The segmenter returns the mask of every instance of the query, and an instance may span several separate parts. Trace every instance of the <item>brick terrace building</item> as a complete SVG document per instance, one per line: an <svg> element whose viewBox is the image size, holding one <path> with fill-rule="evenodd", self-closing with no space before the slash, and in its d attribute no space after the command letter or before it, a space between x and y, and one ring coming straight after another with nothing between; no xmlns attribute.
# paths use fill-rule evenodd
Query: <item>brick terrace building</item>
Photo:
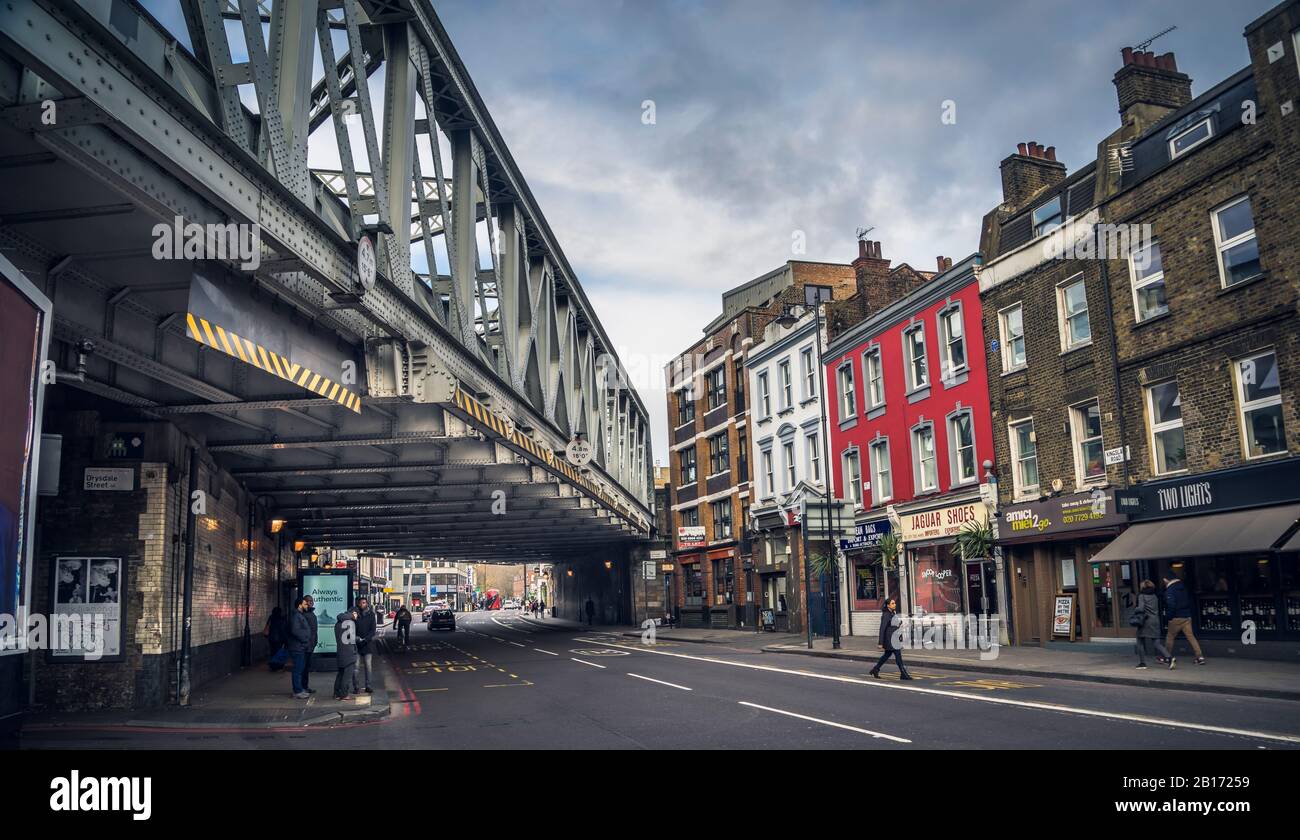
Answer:
<svg viewBox="0 0 1300 840"><path fill-rule="evenodd" d="M1051 602L1058 593L1076 596L1075 637L1131 638L1127 622L1140 580L1172 574L1185 579L1195 596L1194 622L1200 636L1237 638L1243 620L1254 620L1262 643L1300 638L1300 590L1295 533L1300 509L1300 425L1294 393L1300 347L1296 316L1296 167L1300 146L1294 103L1300 102L1300 2L1283 4L1246 28L1251 64L1193 99L1190 79L1178 71L1173 56L1127 51L1115 79L1122 125L1098 146L1098 158L1069 178L1050 152L1029 144L1003 162L1004 204L986 216L981 245L987 260L980 276L986 329L1000 347L991 357L991 394L1001 489L1000 529L1013 580L1018 640L1032 644L1051 638ZM1129 237L1114 251L1108 250L1119 230Z"/></svg>
<svg viewBox="0 0 1300 840"><path fill-rule="evenodd" d="M938 274L916 272L904 265L891 270L877 243L864 242L856 266L860 291L853 302L866 311L864 319L838 333L826 351L833 464L837 495L856 504L859 537L845 547L849 597L845 599L845 618L853 634L872 635L879 630L879 610L888 598L897 598L904 613L999 614L1002 586L992 561L963 562L954 545L955 535L970 523L987 524L989 514L979 491L984 461L994 458L979 292L975 272L979 257L974 254L956 265L941 256ZM872 538L896 529L906 546L898 568L884 568Z"/></svg>
<svg viewBox="0 0 1300 840"><path fill-rule="evenodd" d="M853 291L853 273L848 265L793 261L723 294L723 312L705 328L705 338L681 354L667 367L669 434L673 483L672 525L676 608L687 626L754 627L757 620L756 581L747 533L750 506L749 403L744 370L745 353L786 304L802 303L805 285L828 287L834 299L846 297ZM796 633L803 628L801 607L794 605L790 626ZM800 592L796 581L789 591ZM786 601L803 601L789 595Z"/></svg>

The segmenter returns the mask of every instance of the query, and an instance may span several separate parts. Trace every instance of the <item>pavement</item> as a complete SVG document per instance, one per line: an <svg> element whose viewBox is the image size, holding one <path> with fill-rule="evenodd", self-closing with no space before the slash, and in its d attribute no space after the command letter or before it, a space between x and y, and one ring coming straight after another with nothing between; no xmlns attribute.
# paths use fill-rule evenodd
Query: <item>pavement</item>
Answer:
<svg viewBox="0 0 1300 840"><path fill-rule="evenodd" d="M151 710L72 713L35 713L27 715L19 737L50 730L103 728L122 729L194 730L266 730L332 726L377 720L389 716L392 707L384 673L389 670L381 654L374 657L376 683L373 694L361 693L346 701L336 700L332 695L334 671L313 670L308 682L317 692L308 700L299 700L291 697L291 676L289 667L273 673L263 662L210 682L193 692L188 707L169 705Z"/></svg>
<svg viewBox="0 0 1300 840"><path fill-rule="evenodd" d="M456 631L430 631L420 624L412 628L410 647L389 646L381 661L392 714L376 720L330 725L252 729L78 728L75 723L24 732L21 747L43 749L145 748L162 749L723 749L1250 749L1300 748L1300 715L1293 700L1172 690L985 671L957 671L916 661L909 666L914 680L903 683L891 666L874 679L861 659L814 657L739 637L723 642L716 631L659 630L652 645L626 627L588 627L556 619L537 620L514 611L458 613Z"/></svg>

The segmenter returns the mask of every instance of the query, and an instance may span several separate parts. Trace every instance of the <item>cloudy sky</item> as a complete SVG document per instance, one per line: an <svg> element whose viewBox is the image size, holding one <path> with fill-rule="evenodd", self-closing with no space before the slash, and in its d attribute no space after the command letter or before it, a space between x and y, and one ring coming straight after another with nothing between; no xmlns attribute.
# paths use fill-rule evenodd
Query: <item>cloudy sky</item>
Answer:
<svg viewBox="0 0 1300 840"><path fill-rule="evenodd" d="M806 235L806 259L847 263L855 253L855 228L872 225L887 257L929 269L939 254L960 258L977 249L980 217L1001 199L998 164L1021 140L1053 145L1071 172L1094 156L1097 142L1119 124L1112 76L1120 64L1120 49L1176 25L1151 48L1174 53L1197 93L1249 63L1242 29L1276 0L1115 2L833 2L746 0L441 0L436 8L619 353L662 356L686 349L720 308L720 293L791 259L794 231ZM667 428L663 391L640 388L653 414L656 457L665 459ZM956 123L940 121L945 99L956 104ZM643 123L644 101L654 101L654 124Z"/></svg>
<svg viewBox="0 0 1300 840"><path fill-rule="evenodd" d="M602 322L628 367L661 371L662 362L693 344L720 309L720 293L795 258L848 263L856 253L855 229L870 225L886 256L928 270L940 254L959 260L977 248L980 217L1001 200L998 163L1023 140L1052 146L1071 172L1095 156L1097 142L1119 125L1113 78L1122 49L1176 25L1151 48L1174 53L1198 93L1249 63L1242 29L1277 0L1149 0L1122 2L898 0L435 0L434 5ZM666 459L667 422L662 380L636 383L652 415L655 457ZM312 166L338 166L331 130L313 135ZM174 31L184 32L177 0L141 0ZM237 23L226 24L236 62L246 54ZM382 71L370 79L375 105L382 105ZM948 100L955 104L955 124L941 120ZM352 126L354 151L364 149L359 124ZM250 87L244 101L257 108Z"/></svg>

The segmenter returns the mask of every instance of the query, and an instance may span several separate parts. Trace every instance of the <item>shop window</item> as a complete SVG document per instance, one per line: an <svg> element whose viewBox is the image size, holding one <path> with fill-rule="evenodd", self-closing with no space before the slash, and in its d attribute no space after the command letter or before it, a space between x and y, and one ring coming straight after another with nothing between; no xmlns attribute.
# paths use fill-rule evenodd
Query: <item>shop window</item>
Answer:
<svg viewBox="0 0 1300 840"><path fill-rule="evenodd" d="M1247 458L1263 457L1287 450L1283 422L1280 380L1276 354L1270 351L1235 361L1234 367L1242 431Z"/></svg>
<svg viewBox="0 0 1300 840"><path fill-rule="evenodd" d="M1003 371L1008 372L1022 368L1027 364L1026 350L1023 323L1023 305L1018 303L999 312L999 324Z"/></svg>
<svg viewBox="0 0 1300 840"><path fill-rule="evenodd" d="M1221 285L1226 288L1251 280L1262 273L1250 196L1242 196L1217 209L1212 212L1212 224L1218 258Z"/></svg>
<svg viewBox="0 0 1300 840"><path fill-rule="evenodd" d="M1063 352L1091 343L1091 334L1090 323L1084 278L1081 273L1058 287L1058 305L1061 334L1061 344Z"/></svg>
<svg viewBox="0 0 1300 840"><path fill-rule="evenodd" d="M683 582L686 606L699 606L703 604L704 590L704 584L701 563L683 564Z"/></svg>
<svg viewBox="0 0 1300 840"><path fill-rule="evenodd" d="M925 424L912 429L912 444L915 484L917 493L934 491L938 489L937 476L937 459L934 436L934 428L932 424Z"/></svg>
<svg viewBox="0 0 1300 840"><path fill-rule="evenodd" d="M961 588L962 574L959 560L952 545L940 545L912 550L912 581L915 598L914 606L922 613L962 613L963 609Z"/></svg>
<svg viewBox="0 0 1300 840"><path fill-rule="evenodd" d="M918 324L904 332L904 346L905 352L908 392L922 389L929 384L925 342L924 325Z"/></svg>
<svg viewBox="0 0 1300 840"><path fill-rule="evenodd" d="M880 598L882 594L882 586L880 578L880 567L879 563L861 562L855 565L854 590L854 596L857 601L874 601Z"/></svg>
<svg viewBox="0 0 1300 840"><path fill-rule="evenodd" d="M1179 387L1176 381L1172 380L1147 387L1147 395L1150 420L1152 451L1155 473L1162 474L1185 470L1187 465L1184 434Z"/></svg>
<svg viewBox="0 0 1300 840"><path fill-rule="evenodd" d="M880 438L870 443L870 452L873 475L873 493L874 503L878 504L892 499L892 476L888 438Z"/></svg>
<svg viewBox="0 0 1300 840"><path fill-rule="evenodd" d="M856 404L853 368L851 362L838 367L837 376L840 393L840 422L844 422L855 417L856 413Z"/></svg>
<svg viewBox="0 0 1300 840"><path fill-rule="evenodd" d="M942 378L950 379L965 371L967 366L961 303L956 303L939 314L940 339L942 343L943 365Z"/></svg>
<svg viewBox="0 0 1300 840"><path fill-rule="evenodd" d="M1036 447L1036 437L1032 418L1009 424L1010 440L1013 458L1015 462L1013 472L1013 486L1015 497L1020 498L1038 494L1039 480Z"/></svg>
<svg viewBox="0 0 1300 840"><path fill-rule="evenodd" d="M1070 407L1070 422L1075 452L1076 482L1080 486L1090 482L1105 481L1104 446L1101 423L1101 416L1098 404L1096 400Z"/></svg>
<svg viewBox="0 0 1300 840"><path fill-rule="evenodd" d="M1153 240L1146 246L1135 250L1129 257L1131 282L1134 296L1135 318L1140 322L1168 312L1165 281L1160 247L1158 241Z"/></svg>
<svg viewBox="0 0 1300 840"><path fill-rule="evenodd" d="M883 367L880 349L878 345L863 356L865 374L867 381L867 403L869 409L876 409L882 407L885 403L885 393L883 387Z"/></svg>

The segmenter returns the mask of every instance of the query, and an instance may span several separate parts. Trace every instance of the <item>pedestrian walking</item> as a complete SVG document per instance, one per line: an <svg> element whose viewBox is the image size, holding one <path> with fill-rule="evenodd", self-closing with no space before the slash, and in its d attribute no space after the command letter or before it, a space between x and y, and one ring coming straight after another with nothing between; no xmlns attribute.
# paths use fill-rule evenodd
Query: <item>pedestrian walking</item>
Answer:
<svg viewBox="0 0 1300 840"><path fill-rule="evenodd" d="M592 626L595 612L595 605L592 599L590 597L586 600L585 609L588 626Z"/></svg>
<svg viewBox="0 0 1300 840"><path fill-rule="evenodd" d="M336 646L336 659L337 671L334 686L334 695L337 700L352 700L351 688L354 684L357 659L357 609L351 609L339 612L334 628L334 634Z"/></svg>
<svg viewBox="0 0 1300 840"><path fill-rule="evenodd" d="M377 629L377 617L367 598L358 599L356 626L357 667L353 674L352 687L354 693L358 692L357 672L360 672L365 693L369 694L373 693L372 682L373 656L371 645Z"/></svg>
<svg viewBox="0 0 1300 840"><path fill-rule="evenodd" d="M412 613L404 604L398 607L395 619L395 625L399 642L404 645L409 645L409 634L412 621Z"/></svg>
<svg viewBox="0 0 1300 840"><path fill-rule="evenodd" d="M897 613L897 600L890 598L882 610L879 639L879 646L884 652L869 674L873 677L880 679L880 669L892 655L899 670L901 680L911 680L912 678L905 668L901 655L901 649L896 642L895 635L902 625L902 619Z"/></svg>
<svg viewBox="0 0 1300 840"><path fill-rule="evenodd" d="M542 619L544 619L546 615L546 605L544 599L539 599L539 614Z"/></svg>
<svg viewBox="0 0 1300 840"><path fill-rule="evenodd" d="M294 698L307 700L311 696L306 689L304 678L308 661L307 650L311 640L311 628L306 616L307 599L299 597L289 620L286 646L293 659L291 680Z"/></svg>
<svg viewBox="0 0 1300 840"><path fill-rule="evenodd" d="M1158 601L1155 591L1155 583L1149 580L1143 580L1140 585L1138 600L1133 616L1129 621L1136 629L1136 651L1139 661L1136 669L1147 669L1146 658L1154 647L1157 657L1157 662L1166 664L1171 660L1167 648L1159 641L1160 629Z"/></svg>
<svg viewBox="0 0 1300 840"><path fill-rule="evenodd" d="M1176 666L1176 659L1173 655L1174 643L1179 632L1185 636L1193 651L1196 664L1201 665L1207 664L1201 648L1193 632L1191 622L1191 598L1183 581L1175 576L1165 577L1165 605L1169 620L1165 643L1168 654L1168 666L1172 671Z"/></svg>
<svg viewBox="0 0 1300 840"><path fill-rule="evenodd" d="M304 654L305 660L305 667L302 677L302 686L307 693L314 694L317 690L310 688L310 677L314 652L318 644L318 622L314 607L314 598L309 595L305 597L306 608L304 614L310 630L310 638Z"/></svg>

